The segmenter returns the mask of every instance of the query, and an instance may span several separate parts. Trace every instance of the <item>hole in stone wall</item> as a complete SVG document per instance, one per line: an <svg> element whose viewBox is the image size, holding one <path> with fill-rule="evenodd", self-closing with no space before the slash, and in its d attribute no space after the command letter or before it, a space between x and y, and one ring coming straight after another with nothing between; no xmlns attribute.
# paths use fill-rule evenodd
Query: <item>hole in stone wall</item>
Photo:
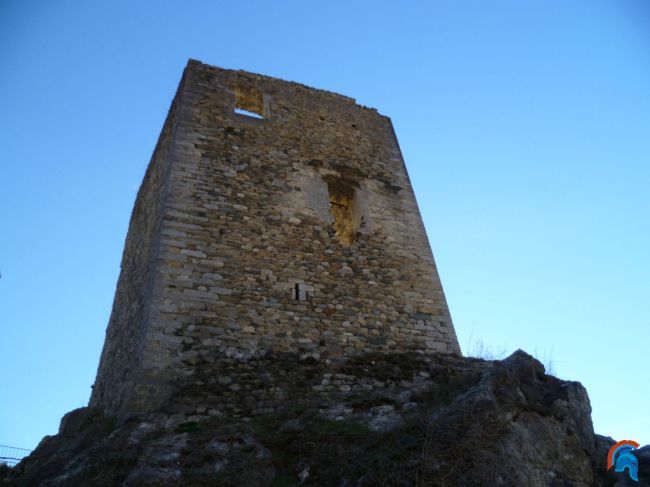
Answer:
<svg viewBox="0 0 650 487"><path fill-rule="evenodd" d="M328 187L330 207L330 211L334 219L334 229L339 240L342 244L347 246L355 241L361 218L358 207L356 183L339 178L329 177L325 179Z"/></svg>
<svg viewBox="0 0 650 487"><path fill-rule="evenodd" d="M234 89L235 95L235 107L234 112L243 115L260 119L265 118L265 109L263 96L261 92L255 88L251 87L247 88L238 87Z"/></svg>
<svg viewBox="0 0 650 487"><path fill-rule="evenodd" d="M263 116L253 112L238 108L235 108L234 113L235 113L255 118L262 119L263 119Z"/></svg>

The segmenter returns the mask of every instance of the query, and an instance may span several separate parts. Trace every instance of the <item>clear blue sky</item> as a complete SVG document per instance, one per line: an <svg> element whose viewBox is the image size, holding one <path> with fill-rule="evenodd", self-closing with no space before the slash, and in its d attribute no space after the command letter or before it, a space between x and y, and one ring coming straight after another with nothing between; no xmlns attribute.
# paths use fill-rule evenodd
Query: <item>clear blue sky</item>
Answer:
<svg viewBox="0 0 650 487"><path fill-rule="evenodd" d="M597 433L650 443L650 349L650 3L645 0L590 0L379 2L55 1L0 0L0 330L0 443L32 449L44 434L54 434L63 413L86 404L93 383L113 298L123 244L134 198L188 57L212 64L267 74L348 95L392 118L418 199L462 347L467 351L480 341L494 350L524 349L543 358L551 355L558 376L582 382L589 390Z"/></svg>

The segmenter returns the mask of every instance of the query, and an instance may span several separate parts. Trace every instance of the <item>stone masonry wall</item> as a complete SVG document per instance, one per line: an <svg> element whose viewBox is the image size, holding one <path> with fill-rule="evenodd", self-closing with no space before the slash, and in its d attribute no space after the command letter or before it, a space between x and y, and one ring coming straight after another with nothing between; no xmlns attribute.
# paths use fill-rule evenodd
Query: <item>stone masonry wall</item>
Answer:
<svg viewBox="0 0 650 487"><path fill-rule="evenodd" d="M294 354L298 360L331 361L371 352L460 353L436 268L401 154L389 119L347 97L259 75L215 68L190 60L178 98L182 96L182 115L176 123L155 271L140 365L128 392L97 380L106 391L96 395L109 412L133 413L159 408L175 391L199 385L207 369L212 377L227 369L236 391L237 377L232 378L233 361L243 363L275 354ZM263 120L233 112L236 107L258 112Z"/></svg>
<svg viewBox="0 0 650 487"><path fill-rule="evenodd" d="M170 109L137 196L128 229L115 296L97 376L90 402L91 406L100 404L114 411L133 390L136 372L140 366L152 290L156 258L160 237L160 226L162 219L162 209L170 166L179 100L183 85L181 83L175 100Z"/></svg>

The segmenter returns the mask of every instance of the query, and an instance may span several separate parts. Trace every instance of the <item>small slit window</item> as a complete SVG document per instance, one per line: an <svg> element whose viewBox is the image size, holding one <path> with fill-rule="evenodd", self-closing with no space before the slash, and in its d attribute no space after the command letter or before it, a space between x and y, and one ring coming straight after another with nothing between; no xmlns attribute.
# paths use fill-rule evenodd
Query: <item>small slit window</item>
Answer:
<svg viewBox="0 0 650 487"><path fill-rule="evenodd" d="M292 299L296 301L306 301L311 298L311 294L308 287L303 283L296 283L292 289Z"/></svg>
<svg viewBox="0 0 650 487"><path fill-rule="evenodd" d="M263 94L254 87L246 88L239 87L234 90L235 94L235 104L234 113L254 118L261 119L267 118L268 114L268 108L265 104Z"/></svg>

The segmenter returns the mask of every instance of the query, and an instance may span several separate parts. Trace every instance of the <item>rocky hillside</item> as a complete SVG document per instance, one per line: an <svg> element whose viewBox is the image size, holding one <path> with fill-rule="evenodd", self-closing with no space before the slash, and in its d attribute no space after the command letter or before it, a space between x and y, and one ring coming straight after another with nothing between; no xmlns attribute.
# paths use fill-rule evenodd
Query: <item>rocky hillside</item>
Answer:
<svg viewBox="0 0 650 487"><path fill-rule="evenodd" d="M58 435L44 438L35 451L15 468L0 471L1 485L32 486L280 486L551 486L650 485L650 448L638 449L640 483L605 472L606 452L614 440L594 435L587 392L578 382L563 381L545 374L541 363L520 350L504 360L491 362L442 355L426 361L402 355L369 355L331 369L316 381L335 385L339 377L361 376L367 387L343 392L333 402L289 402L281 412L255 417L226 417L219 410L183 411L173 406L120 424L90 408L78 409L64 416Z"/></svg>

